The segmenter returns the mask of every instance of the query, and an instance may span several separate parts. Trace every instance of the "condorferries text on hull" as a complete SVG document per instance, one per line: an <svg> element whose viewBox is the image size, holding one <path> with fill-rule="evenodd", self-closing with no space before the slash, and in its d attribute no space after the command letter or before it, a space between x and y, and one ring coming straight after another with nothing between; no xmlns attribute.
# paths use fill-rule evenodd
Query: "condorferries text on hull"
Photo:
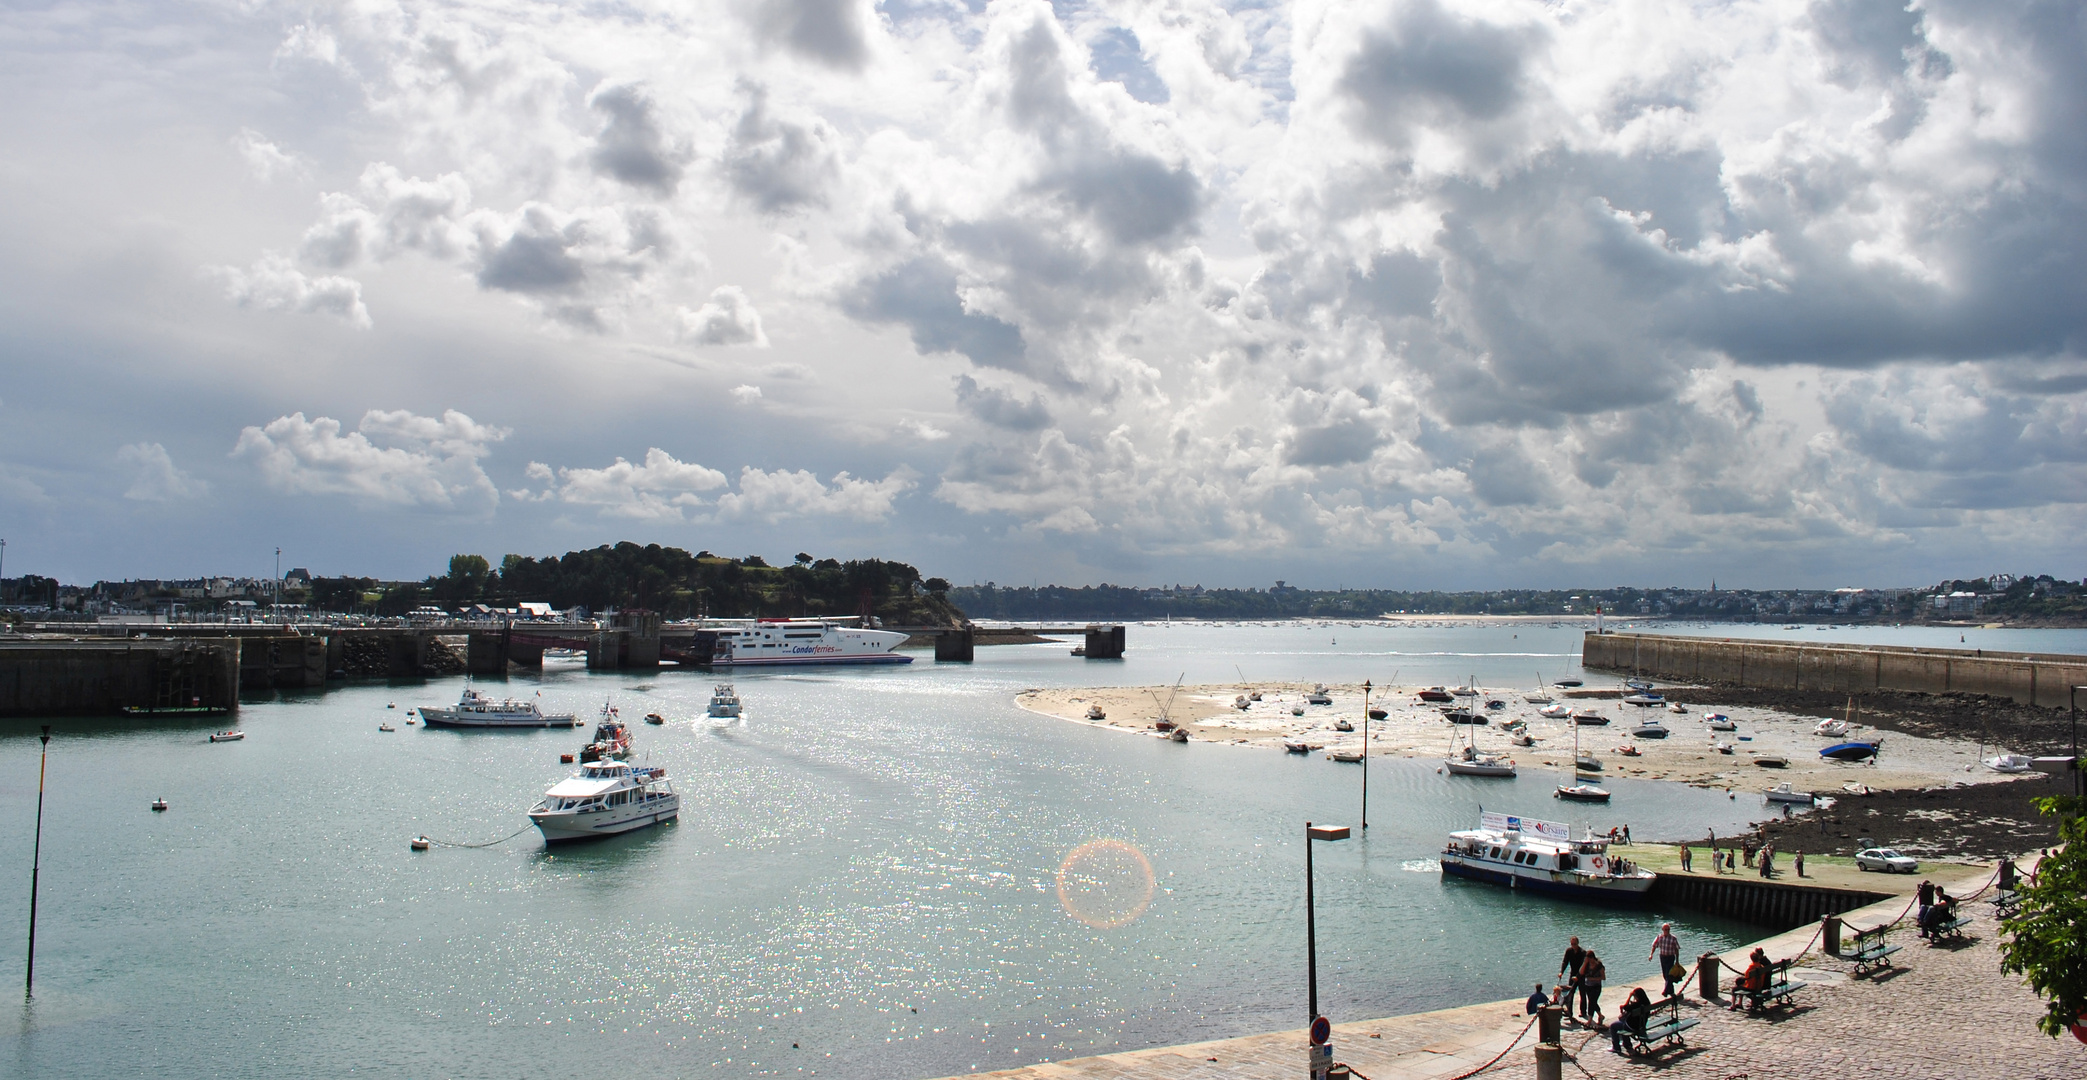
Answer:
<svg viewBox="0 0 2087 1080"><path fill-rule="evenodd" d="M838 625L852 620L824 619L780 619L749 621L716 621L717 636L711 661L712 667L771 667L803 665L911 663L912 657L893 652L910 636L903 633Z"/></svg>
<svg viewBox="0 0 2087 1080"><path fill-rule="evenodd" d="M1440 859L1443 874L1506 885L1512 888L1597 902L1628 904L1640 903L1653 885L1656 875L1608 853L1608 841L1589 832L1579 840L1572 840L1569 825L1484 811L1479 829L1452 832Z"/></svg>
<svg viewBox="0 0 2087 1080"><path fill-rule="evenodd" d="M422 706L418 712L426 725L440 727L574 727L579 723L572 713L548 714L542 712L534 700L495 700L467 686L457 705L451 708Z"/></svg>
<svg viewBox="0 0 2087 1080"><path fill-rule="evenodd" d="M619 761L605 759L585 765L578 774L554 785L528 815L549 843L617 835L678 817L678 795L674 792L663 768L635 766Z"/></svg>

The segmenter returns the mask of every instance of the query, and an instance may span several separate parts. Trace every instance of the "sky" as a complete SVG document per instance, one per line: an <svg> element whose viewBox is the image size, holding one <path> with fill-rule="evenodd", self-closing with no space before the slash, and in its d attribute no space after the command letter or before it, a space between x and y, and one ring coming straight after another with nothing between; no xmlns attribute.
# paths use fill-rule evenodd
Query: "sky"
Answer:
<svg viewBox="0 0 2087 1080"><path fill-rule="evenodd" d="M440 572L452 553L545 555L627 539L739 555L897 558L954 581L1455 588L1621 584L1754 587L1919 584L1995 571L2087 575L2087 11L2075 2L1388 0L1284 3L908 0L49 3L23 0L0 18L0 523L5 570L77 581L274 571L409 577Z"/></svg>

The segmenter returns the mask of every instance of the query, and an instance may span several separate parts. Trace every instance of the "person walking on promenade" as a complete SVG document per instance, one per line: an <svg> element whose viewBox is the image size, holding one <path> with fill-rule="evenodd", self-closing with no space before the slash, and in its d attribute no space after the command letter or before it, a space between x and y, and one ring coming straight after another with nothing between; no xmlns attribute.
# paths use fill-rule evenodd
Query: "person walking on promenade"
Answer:
<svg viewBox="0 0 2087 1080"><path fill-rule="evenodd" d="M1605 966L1593 949L1588 949L1582 963L1579 996L1583 1023L1596 1027L1602 1026L1604 1019L1599 1002L1606 974Z"/></svg>
<svg viewBox="0 0 2087 1080"><path fill-rule="evenodd" d="M1565 987L1561 1001L1566 1017L1574 1016L1573 1001L1581 983L1581 968L1587 953L1581 946L1577 936L1572 936L1563 956L1560 971Z"/></svg>
<svg viewBox="0 0 2087 1080"><path fill-rule="evenodd" d="M1679 848L1678 854L1681 868L1684 873L1691 873L1691 850L1687 843L1682 843Z"/></svg>
<svg viewBox="0 0 2087 1080"><path fill-rule="evenodd" d="M1657 958L1660 964L1660 971L1664 981L1663 997L1674 996L1676 985L1674 970L1678 966L1681 949L1680 943L1672 931L1671 923L1663 923L1660 934L1654 939L1648 958Z"/></svg>
<svg viewBox="0 0 2087 1080"><path fill-rule="evenodd" d="M1774 853L1773 844L1763 845L1759 855L1759 876L1765 879L1771 878Z"/></svg>
<svg viewBox="0 0 2087 1080"><path fill-rule="evenodd" d="M1635 846L1631 836L1631 832L1630 827L1627 823L1622 826L1622 840L1625 846Z"/></svg>
<svg viewBox="0 0 2087 1080"><path fill-rule="evenodd" d="M1743 844L1743 865L1748 868L1753 868L1755 864L1756 847L1750 838Z"/></svg>

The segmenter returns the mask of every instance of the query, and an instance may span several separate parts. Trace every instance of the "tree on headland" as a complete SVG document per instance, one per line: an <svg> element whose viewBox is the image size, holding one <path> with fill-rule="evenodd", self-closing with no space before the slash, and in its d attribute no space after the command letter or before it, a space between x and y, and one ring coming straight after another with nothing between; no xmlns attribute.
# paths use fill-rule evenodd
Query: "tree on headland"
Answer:
<svg viewBox="0 0 2087 1080"><path fill-rule="evenodd" d="M2037 1023L2043 1032L2055 1038L2074 1025L2087 1025L2087 816L2087 800L2068 795L2035 800L2042 814L2061 816L2060 846L2040 862L2033 881L2020 888L2021 902L2015 914L2002 920L2002 930L2008 937L2000 945L2004 972L2026 976L2033 989L2047 1000L2047 1010Z"/></svg>

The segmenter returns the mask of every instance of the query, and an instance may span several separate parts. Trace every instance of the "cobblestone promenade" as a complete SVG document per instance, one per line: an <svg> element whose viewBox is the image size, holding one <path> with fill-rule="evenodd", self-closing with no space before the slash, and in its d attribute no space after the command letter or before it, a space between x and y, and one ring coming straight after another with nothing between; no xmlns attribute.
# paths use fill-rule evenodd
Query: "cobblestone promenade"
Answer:
<svg viewBox="0 0 2087 1080"><path fill-rule="evenodd" d="M1901 948L1892 967L1857 978L1852 965L1811 951L1793 965L1792 976L1809 984L1790 1005L1751 1016L1694 998L1681 1012L1702 1022L1685 1036L1687 1045L1637 1059L1610 1053L1607 1035L1568 1027L1562 1041L1570 1056L1563 1073L1570 1080L1652 1077L1675 1080L1767 1080L1771 1078L1855 1077L1902 1080L2076 1080L2087 1076L2087 1048L2072 1038L2050 1039L2033 1027L2043 1005L2018 979L1999 973L1996 923L1984 899L1966 906L1975 921L1961 944L1930 947L1906 923L1889 936ZM1533 1077L1532 1032L1518 1002L1496 1003L1336 1026L1336 1056L1368 1080L1447 1080L1479 1069L1506 1048L1508 1053L1479 1077ZM1305 1075L1305 1049L1300 1032L1284 1032L1046 1063L984 1075L1007 1080L1299 1080ZM1815 924L1762 943L1773 959L1793 957L1815 939ZM1898 898L1846 916L1857 929L1892 919L1906 904ZM1982 877L1947 883L1952 893L1970 892ZM1603 998L1612 1008L1629 991L1613 986ZM1726 955L1726 962L1742 966L1751 946Z"/></svg>

